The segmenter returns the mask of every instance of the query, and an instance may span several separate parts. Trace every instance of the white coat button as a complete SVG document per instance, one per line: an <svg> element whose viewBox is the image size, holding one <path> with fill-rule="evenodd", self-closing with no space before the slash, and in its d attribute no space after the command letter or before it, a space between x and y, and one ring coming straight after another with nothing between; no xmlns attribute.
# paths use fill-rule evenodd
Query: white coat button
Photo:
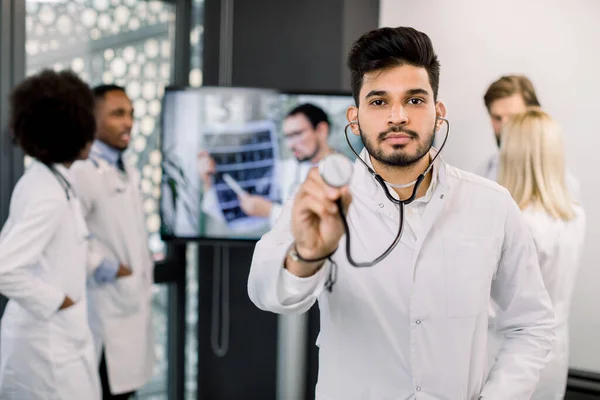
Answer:
<svg viewBox="0 0 600 400"><path fill-rule="evenodd" d="M422 324L421 323L421 320L417 320L414 322L418 325Z"/></svg>
<svg viewBox="0 0 600 400"><path fill-rule="evenodd" d="M416 389L417 392L420 392L421 391L421 387L419 386L417 386Z"/></svg>
<svg viewBox="0 0 600 400"><path fill-rule="evenodd" d="M384 208L384 204L383 203L379 203L379 207L382 208Z"/></svg>

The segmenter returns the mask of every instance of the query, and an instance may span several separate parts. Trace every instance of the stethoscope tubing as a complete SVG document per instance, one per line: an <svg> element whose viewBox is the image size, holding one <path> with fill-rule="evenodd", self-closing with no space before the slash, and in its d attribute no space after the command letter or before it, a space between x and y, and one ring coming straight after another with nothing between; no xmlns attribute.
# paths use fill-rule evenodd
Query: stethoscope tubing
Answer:
<svg viewBox="0 0 600 400"><path fill-rule="evenodd" d="M352 125L358 123L358 121L353 121L346 125L344 132L349 146L351 150L364 165L375 180L379 183L388 199L394 204L399 205L399 227L398 232L392 243L380 256L369 262L358 262L353 259L351 253L351 239L349 226L343 208L342 200L338 199L336 203L343 223L346 236L346 243L345 250L347 258L350 264L358 268L374 266L385 259L391 253L401 240L404 228L404 206L411 203L415 200L418 190L425 177L432 168L435 161L447 142L449 133L449 121L442 117L436 117L446 123L446 134L442 144L424 172L414 181L414 185L412 193L409 198L404 200L394 198L390 192L384 179L371 168L360 156L353 147L349 139L347 130Z"/></svg>

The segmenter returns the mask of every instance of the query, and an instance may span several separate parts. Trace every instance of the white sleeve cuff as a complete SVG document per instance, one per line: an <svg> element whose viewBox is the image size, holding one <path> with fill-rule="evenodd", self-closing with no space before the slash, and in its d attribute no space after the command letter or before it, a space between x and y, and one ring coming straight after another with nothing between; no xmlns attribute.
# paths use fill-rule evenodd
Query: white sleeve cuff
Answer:
<svg viewBox="0 0 600 400"><path fill-rule="evenodd" d="M324 286L328 276L331 262L327 259L323 266L313 275L309 277L298 277L290 272L282 266L281 271L278 297L282 305L291 305L302 301L310 297L318 297Z"/></svg>

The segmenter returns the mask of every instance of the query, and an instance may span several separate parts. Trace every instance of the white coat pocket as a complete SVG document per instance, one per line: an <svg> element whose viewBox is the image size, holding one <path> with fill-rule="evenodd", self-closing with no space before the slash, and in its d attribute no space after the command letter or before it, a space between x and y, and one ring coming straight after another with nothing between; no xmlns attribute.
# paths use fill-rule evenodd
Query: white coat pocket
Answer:
<svg viewBox="0 0 600 400"><path fill-rule="evenodd" d="M84 342L87 338L88 333L87 314L87 310L83 302L78 301L69 307L58 311L52 318L56 327L64 333L66 337L76 342Z"/></svg>
<svg viewBox="0 0 600 400"><path fill-rule="evenodd" d="M115 303L118 304L121 311L128 313L136 312L139 308L141 303L145 301L143 293L143 280L135 272L131 275L119 278L115 281L116 291Z"/></svg>
<svg viewBox="0 0 600 400"><path fill-rule="evenodd" d="M79 357L81 349L87 345L90 339L90 335L87 310L85 302L78 302L65 309L57 311L50 321L52 327L51 348L55 360L58 364L69 361L74 357Z"/></svg>
<svg viewBox="0 0 600 400"><path fill-rule="evenodd" d="M444 258L446 278L446 313L448 318L472 318L488 312L490 296L491 281L497 258L492 239L484 237L455 237L446 241L444 248Z"/></svg>

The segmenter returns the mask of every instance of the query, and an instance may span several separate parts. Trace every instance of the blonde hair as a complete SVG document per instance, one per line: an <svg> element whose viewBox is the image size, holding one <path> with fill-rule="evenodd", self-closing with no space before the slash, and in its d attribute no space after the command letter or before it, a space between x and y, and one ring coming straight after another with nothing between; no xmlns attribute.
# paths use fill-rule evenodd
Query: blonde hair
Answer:
<svg viewBox="0 0 600 400"><path fill-rule="evenodd" d="M524 113L514 116L502 131L498 182L508 190L521 210L531 205L543 208L546 212L555 218L569 220L574 217L573 200L567 188L565 177L565 161L563 137L561 128L548 114L535 107L531 107Z"/></svg>

